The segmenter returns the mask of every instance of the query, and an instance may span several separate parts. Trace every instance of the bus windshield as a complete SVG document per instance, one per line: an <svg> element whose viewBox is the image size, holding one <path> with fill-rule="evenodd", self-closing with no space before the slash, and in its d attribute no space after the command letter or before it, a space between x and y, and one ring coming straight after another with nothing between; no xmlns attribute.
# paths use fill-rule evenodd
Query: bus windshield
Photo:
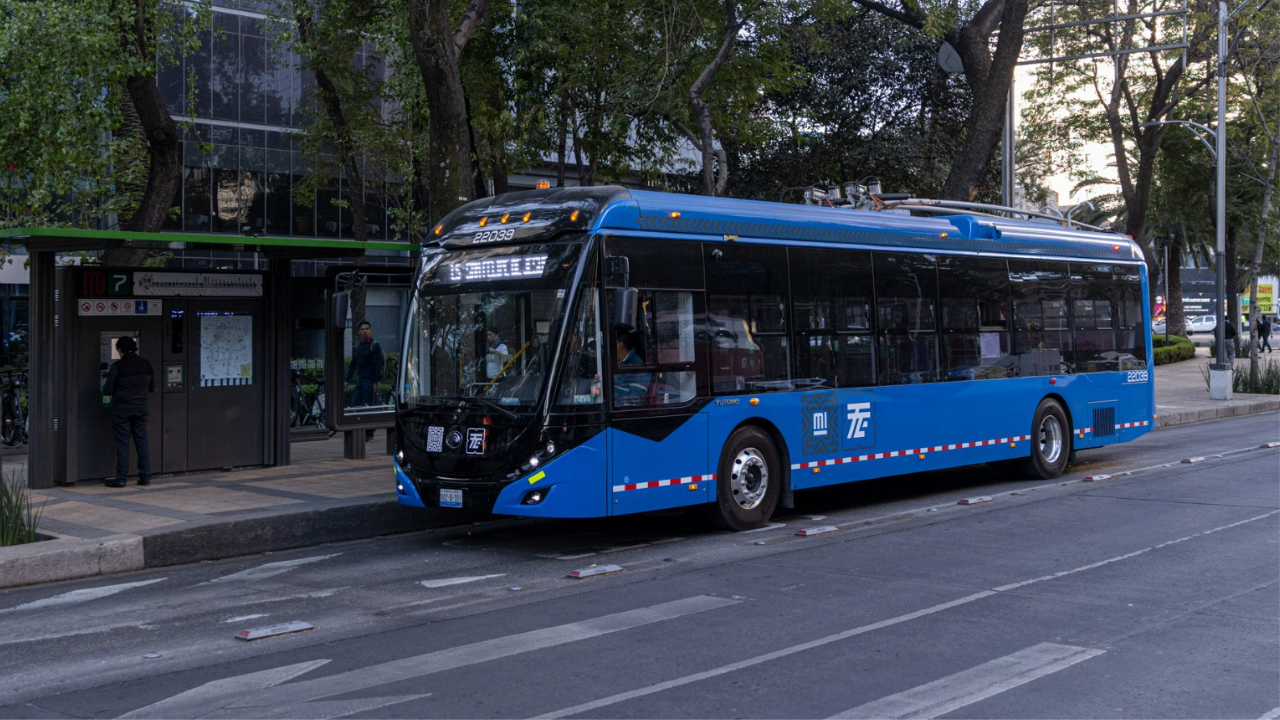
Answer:
<svg viewBox="0 0 1280 720"><path fill-rule="evenodd" d="M507 415L535 408L550 372L554 348L581 250L579 242L447 251L424 258L412 305L402 370L402 401L406 409L460 402L491 408Z"/></svg>

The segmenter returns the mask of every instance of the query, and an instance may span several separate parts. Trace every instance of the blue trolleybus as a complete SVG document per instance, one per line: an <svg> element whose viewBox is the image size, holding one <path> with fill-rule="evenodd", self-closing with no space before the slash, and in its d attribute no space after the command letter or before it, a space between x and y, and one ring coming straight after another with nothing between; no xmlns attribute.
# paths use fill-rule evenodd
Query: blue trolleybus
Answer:
<svg viewBox="0 0 1280 720"><path fill-rule="evenodd" d="M742 530L761 526L800 489L978 463L1019 463L1031 477L1057 478L1076 451L1132 440L1153 428L1154 394L1148 368L1151 346L1146 306L1147 276L1140 250L1128 237L972 213L933 216L747 201L598 187L518 192L472 202L447 216L426 243L416 278L402 359L397 401L395 472L400 503L534 517L585 518L702 505L721 527Z"/></svg>

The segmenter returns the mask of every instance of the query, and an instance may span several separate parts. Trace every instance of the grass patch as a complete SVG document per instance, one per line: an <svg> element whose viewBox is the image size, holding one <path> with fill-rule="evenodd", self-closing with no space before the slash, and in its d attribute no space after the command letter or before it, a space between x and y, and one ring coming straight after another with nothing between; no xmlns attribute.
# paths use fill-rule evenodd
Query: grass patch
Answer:
<svg viewBox="0 0 1280 720"><path fill-rule="evenodd" d="M27 491L25 480L16 473L11 473L8 477L0 480L0 547L22 544L36 541L37 528L44 506L34 507Z"/></svg>

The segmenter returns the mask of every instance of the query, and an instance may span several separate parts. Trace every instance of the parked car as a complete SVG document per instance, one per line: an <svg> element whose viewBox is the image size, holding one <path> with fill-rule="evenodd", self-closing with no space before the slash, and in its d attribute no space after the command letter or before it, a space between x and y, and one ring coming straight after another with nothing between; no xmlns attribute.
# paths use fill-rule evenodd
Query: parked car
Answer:
<svg viewBox="0 0 1280 720"><path fill-rule="evenodd" d="M1189 333L1211 333L1216 330L1217 322L1216 316L1212 315L1205 315L1192 318L1187 323L1187 328Z"/></svg>
<svg viewBox="0 0 1280 720"><path fill-rule="evenodd" d="M1217 323L1216 316L1210 315L1205 315L1187 319L1186 326L1188 334L1211 333L1215 331ZM1166 331L1166 323L1155 320L1152 324L1152 334L1164 334Z"/></svg>

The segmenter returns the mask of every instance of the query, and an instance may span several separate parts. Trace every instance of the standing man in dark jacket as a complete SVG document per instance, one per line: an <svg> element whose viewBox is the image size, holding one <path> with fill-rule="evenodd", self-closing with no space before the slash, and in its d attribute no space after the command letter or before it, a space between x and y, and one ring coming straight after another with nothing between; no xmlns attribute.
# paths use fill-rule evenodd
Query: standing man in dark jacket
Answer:
<svg viewBox="0 0 1280 720"><path fill-rule="evenodd" d="M122 356L110 368L102 393L112 398L111 418L117 449L117 458L115 478L104 483L107 487L125 488L129 461L129 439L132 434L138 456L139 485L150 485L150 472L147 430L149 394L155 391L154 373L151 363L137 354L137 344L133 337L123 336L116 340L116 348Z"/></svg>
<svg viewBox="0 0 1280 720"><path fill-rule="evenodd" d="M350 407L370 406L376 404L374 388L376 383L381 380L385 361L385 356L379 344L373 339L371 325L368 321L361 321L358 326L358 340L352 352L352 358L345 376L346 383L351 384L354 377L355 383L351 398Z"/></svg>

